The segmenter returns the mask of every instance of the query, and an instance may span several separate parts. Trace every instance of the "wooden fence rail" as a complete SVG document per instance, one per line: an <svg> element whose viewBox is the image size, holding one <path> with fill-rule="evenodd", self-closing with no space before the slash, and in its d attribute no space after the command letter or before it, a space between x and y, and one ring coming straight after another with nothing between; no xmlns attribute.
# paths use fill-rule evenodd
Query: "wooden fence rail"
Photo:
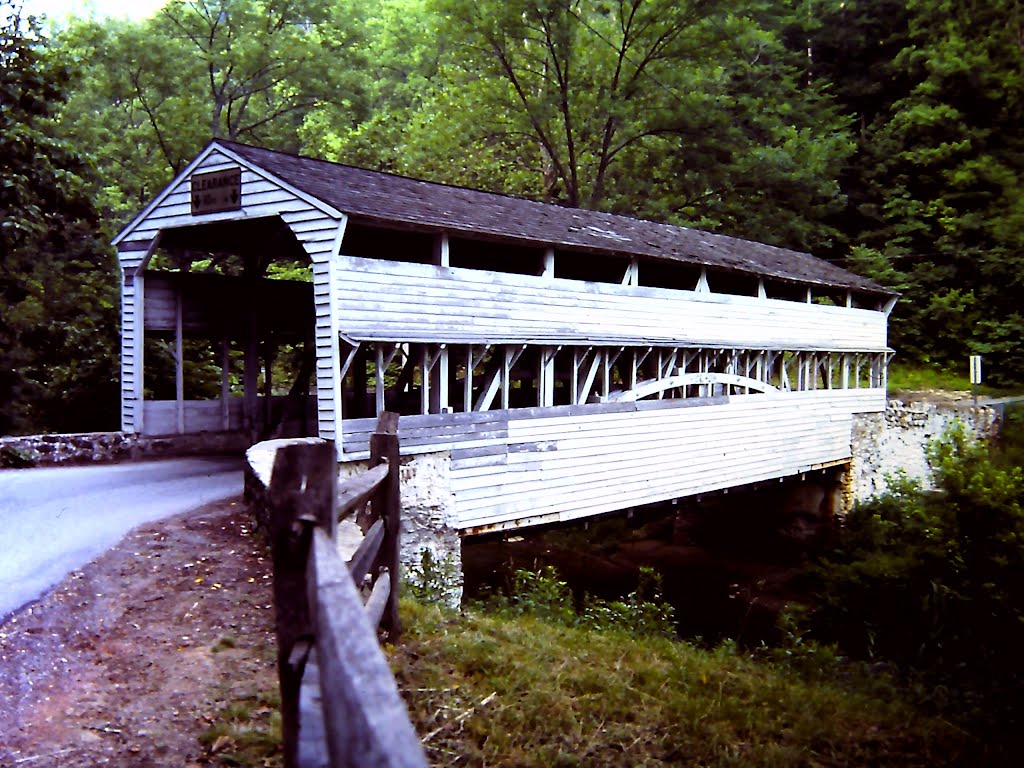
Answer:
<svg viewBox="0 0 1024 768"><path fill-rule="evenodd" d="M425 756L378 641L378 631L394 644L401 635L397 609L400 501L397 414L384 413L371 440L371 469L338 485L336 449L332 442L286 445L277 451L268 494L274 575L274 591L285 766L291 767L362 768L427 766ZM346 564L336 544L337 521L353 514L364 538Z"/></svg>

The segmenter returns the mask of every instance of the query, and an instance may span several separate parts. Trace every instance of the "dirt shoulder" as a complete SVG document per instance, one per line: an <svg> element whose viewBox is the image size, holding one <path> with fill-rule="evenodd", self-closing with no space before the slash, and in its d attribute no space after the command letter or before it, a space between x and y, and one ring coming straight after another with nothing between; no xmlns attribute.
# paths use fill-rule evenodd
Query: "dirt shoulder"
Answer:
<svg viewBox="0 0 1024 768"><path fill-rule="evenodd" d="M133 530L113 549L68 578L37 603L13 616L0 627L0 766L176 766L218 763L237 747L238 736L223 724L228 721L264 722L263 734L276 716L276 701L266 700L276 688L270 563L240 501L220 503Z"/></svg>

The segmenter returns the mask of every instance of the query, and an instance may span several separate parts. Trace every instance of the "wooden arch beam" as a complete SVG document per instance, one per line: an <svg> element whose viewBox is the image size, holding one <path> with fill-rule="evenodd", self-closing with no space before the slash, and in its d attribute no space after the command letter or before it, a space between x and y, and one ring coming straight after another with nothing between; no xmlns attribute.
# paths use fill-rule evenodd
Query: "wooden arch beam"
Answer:
<svg viewBox="0 0 1024 768"><path fill-rule="evenodd" d="M730 385L768 394L782 394L779 389L757 379L733 374L708 372L682 374L639 383L636 387L627 391L614 392L603 398L603 402L631 402L656 395L661 392L686 386L707 385Z"/></svg>

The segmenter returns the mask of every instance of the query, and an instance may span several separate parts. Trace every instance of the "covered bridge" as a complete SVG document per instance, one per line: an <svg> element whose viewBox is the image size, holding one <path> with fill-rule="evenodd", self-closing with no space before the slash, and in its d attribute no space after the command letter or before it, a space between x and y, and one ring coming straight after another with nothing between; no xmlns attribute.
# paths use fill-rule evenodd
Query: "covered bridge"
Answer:
<svg viewBox="0 0 1024 768"><path fill-rule="evenodd" d="M122 426L125 431L153 434L242 429L254 436L309 434L336 440L341 463L364 459L377 411L398 410L403 453L442 457L457 528L471 532L577 518L790 475L850 461L853 414L884 411L888 318L896 296L883 287L807 254L696 230L435 184L216 139L115 238L122 271Z"/></svg>

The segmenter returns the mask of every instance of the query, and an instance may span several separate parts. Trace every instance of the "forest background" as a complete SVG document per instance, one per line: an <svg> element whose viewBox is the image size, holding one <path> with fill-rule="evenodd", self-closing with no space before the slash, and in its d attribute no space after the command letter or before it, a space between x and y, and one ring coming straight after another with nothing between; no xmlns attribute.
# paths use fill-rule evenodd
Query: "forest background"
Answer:
<svg viewBox="0 0 1024 768"><path fill-rule="evenodd" d="M1024 13L1016 0L380 0L172 0L147 21L71 19L54 26L22 15L17 0L0 0L0 434L118 428L118 270L109 240L214 136L416 177L674 223L816 253L903 292L890 323L890 339L901 360L947 368L963 365L967 354L984 354L989 382L1006 385L1024 384L1022 288L1024 249Z"/></svg>

